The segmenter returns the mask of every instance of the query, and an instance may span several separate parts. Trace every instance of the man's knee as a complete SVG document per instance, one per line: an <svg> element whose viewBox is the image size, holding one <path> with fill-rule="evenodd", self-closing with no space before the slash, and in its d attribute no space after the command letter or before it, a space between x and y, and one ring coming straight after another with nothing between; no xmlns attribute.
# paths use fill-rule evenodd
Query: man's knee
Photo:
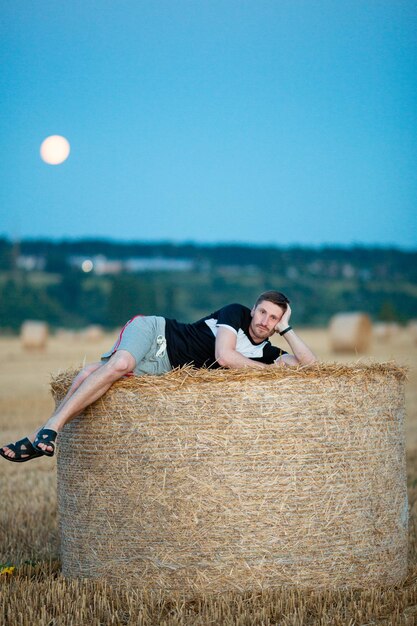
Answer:
<svg viewBox="0 0 417 626"><path fill-rule="evenodd" d="M128 352L124 350L114 353L105 366L111 377L119 378L130 372L135 368L136 362L133 356Z"/></svg>
<svg viewBox="0 0 417 626"><path fill-rule="evenodd" d="M92 363L87 365L80 371L75 380L80 383L84 381L87 377L95 371L101 366L102 366L102 363Z"/></svg>
<svg viewBox="0 0 417 626"><path fill-rule="evenodd" d="M95 371L101 366L104 364L100 362L101 363L92 363L88 365L83 368L82 372L87 376L94 372Z"/></svg>

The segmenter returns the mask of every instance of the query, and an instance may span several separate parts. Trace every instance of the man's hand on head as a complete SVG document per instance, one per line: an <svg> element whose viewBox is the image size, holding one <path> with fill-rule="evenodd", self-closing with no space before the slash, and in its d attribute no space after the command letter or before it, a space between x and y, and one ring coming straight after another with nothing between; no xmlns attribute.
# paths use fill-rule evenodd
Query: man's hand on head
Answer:
<svg viewBox="0 0 417 626"><path fill-rule="evenodd" d="M286 329L289 325L289 321L291 316L291 308L289 304L287 304L287 308L284 312L282 317L275 327L275 332L279 333Z"/></svg>

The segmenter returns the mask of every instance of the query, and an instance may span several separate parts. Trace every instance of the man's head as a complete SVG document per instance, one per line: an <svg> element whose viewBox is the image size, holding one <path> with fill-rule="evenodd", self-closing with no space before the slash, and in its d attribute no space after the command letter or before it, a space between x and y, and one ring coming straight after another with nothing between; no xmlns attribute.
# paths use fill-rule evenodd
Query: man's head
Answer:
<svg viewBox="0 0 417 626"><path fill-rule="evenodd" d="M257 299L254 306L251 311L252 319L249 330L253 340L261 342L274 334L276 325L279 323L289 304L289 300L283 293L271 290L262 293Z"/></svg>
<svg viewBox="0 0 417 626"><path fill-rule="evenodd" d="M270 290L264 292L259 295L255 303L254 308L255 308L261 303L265 301L270 302L278 306L283 309L284 312L287 308L287 305L290 304L290 300L282 293L274 290Z"/></svg>

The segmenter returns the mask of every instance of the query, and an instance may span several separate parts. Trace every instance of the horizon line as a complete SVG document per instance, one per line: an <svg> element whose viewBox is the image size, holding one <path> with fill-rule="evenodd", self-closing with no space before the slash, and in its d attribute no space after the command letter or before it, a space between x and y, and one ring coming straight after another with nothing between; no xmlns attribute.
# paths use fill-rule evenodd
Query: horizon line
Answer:
<svg viewBox="0 0 417 626"><path fill-rule="evenodd" d="M306 243L296 242L279 244L274 242L261 242L239 241L235 240L227 241L202 241L187 239L182 240L170 239L120 239L109 236L98 236L86 235L74 237L70 236L55 237L44 235L36 236L12 237L6 234L0 233L0 240L4 240L9 242L14 245L25 242L49 242L58 244L65 243L70 243L97 242L120 245L160 245L204 247L230 247L276 249L329 249L333 248L342 249L359 249L395 250L403 252L417 253L417 244L413 247L399 244L389 243L370 243L360 242L342 243L338 242Z"/></svg>

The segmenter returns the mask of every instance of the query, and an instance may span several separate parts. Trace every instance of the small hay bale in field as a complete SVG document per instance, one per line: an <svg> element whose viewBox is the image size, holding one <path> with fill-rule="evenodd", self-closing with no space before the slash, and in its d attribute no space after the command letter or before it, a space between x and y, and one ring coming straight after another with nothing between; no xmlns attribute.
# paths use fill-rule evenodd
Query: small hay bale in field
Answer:
<svg viewBox="0 0 417 626"><path fill-rule="evenodd" d="M370 345L372 337L372 324L368 315L360 312L349 312L345 313L338 313L331 318L329 330L331 347L334 352L342 352L359 353L366 352Z"/></svg>
<svg viewBox="0 0 417 626"><path fill-rule="evenodd" d="M54 337L60 341L73 342L76 338L77 336L75 331L73 330L62 328L58 328L55 333Z"/></svg>
<svg viewBox="0 0 417 626"><path fill-rule="evenodd" d="M80 332L80 336L85 340L92 343L100 341L104 336L104 332L103 328L99 325L90 325Z"/></svg>
<svg viewBox="0 0 417 626"><path fill-rule="evenodd" d="M410 320L408 324L407 325L407 330L410 337L417 343L417 320Z"/></svg>
<svg viewBox="0 0 417 626"><path fill-rule="evenodd" d="M372 331L373 337L380 341L386 341L396 337L399 333L401 329L399 324L394 322L378 322L373 325L373 329Z"/></svg>
<svg viewBox="0 0 417 626"><path fill-rule="evenodd" d="M27 320L22 324L20 334L21 345L25 349L45 349L48 340L49 332L47 323L40 321Z"/></svg>
<svg viewBox="0 0 417 626"><path fill-rule="evenodd" d="M389 364L317 365L306 368L271 368L260 370L196 370L188 367L160 376L132 377L115 383L105 396L65 427L59 437L58 490L63 574L70 577L97 577L130 581L144 589L180 591L188 594L266 588L284 585L316 588L397 584L407 573L407 535L408 513L405 464L404 418L404 368ZM74 372L58 375L51 385L56 401L60 400L69 386Z"/></svg>

